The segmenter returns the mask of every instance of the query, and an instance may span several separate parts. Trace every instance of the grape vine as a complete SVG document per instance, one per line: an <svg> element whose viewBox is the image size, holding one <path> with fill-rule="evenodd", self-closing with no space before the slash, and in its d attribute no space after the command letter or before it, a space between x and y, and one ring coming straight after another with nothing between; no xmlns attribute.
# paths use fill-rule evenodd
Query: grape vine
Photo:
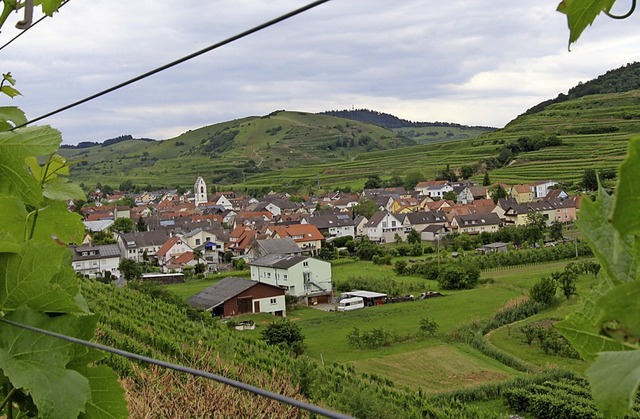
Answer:
<svg viewBox="0 0 640 419"><path fill-rule="evenodd" d="M25 114L17 107L0 107L0 167L0 212L4 219L0 226L0 317L82 339L92 339L98 317L90 313L71 265L72 252L62 243L80 243L85 231L80 216L67 211L66 200L84 197L82 190L68 181L69 167L63 158L55 154L61 142L60 132L46 126L11 129L27 120ZM21 415L54 418L75 418L80 417L118 418L127 416L127 409L117 375L107 366L93 364L103 356L99 351L73 345L54 338L41 336L0 323L0 416L11 418ZM10 97L20 94L14 87L16 81L6 73L0 91Z"/></svg>

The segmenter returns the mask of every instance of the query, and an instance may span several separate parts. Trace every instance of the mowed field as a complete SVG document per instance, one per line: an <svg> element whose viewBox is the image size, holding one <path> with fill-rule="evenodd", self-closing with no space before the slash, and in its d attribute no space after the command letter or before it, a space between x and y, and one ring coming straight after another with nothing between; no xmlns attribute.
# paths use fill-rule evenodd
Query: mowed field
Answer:
<svg viewBox="0 0 640 419"><path fill-rule="evenodd" d="M503 307L527 294L530 287L542 277L563 269L569 260L511 269L486 271L481 276L489 282L472 290L456 291L442 291L443 297L377 306L349 312L330 312L308 307L299 308L288 312L288 319L299 325L305 335L306 355L325 363L349 363L360 373L374 374L391 380L397 385L432 393L462 388L484 383L512 378L521 374L465 344L452 342L447 335L460 326L478 320L488 318ZM493 332L489 337L491 343L534 365L542 367L560 366L580 372L582 361L544 355L538 348L528 347L517 333L516 326L508 326ZM438 290L437 283L414 276L396 276L391 267L361 261L333 266L334 282L339 283L355 276L391 280L425 290ZM375 349L358 349L350 345L347 336L355 327L364 330L380 328L402 337L403 341ZM185 284L172 285L167 287L185 298L214 282L198 281ZM427 317L436 321L440 329L434 337L418 335L420 320ZM241 316L254 319L259 326L253 331L237 332L259 340L261 327L273 320L270 315ZM541 319L560 318L576 300L574 299L538 316ZM581 281L579 290L586 290L591 285L586 281Z"/></svg>

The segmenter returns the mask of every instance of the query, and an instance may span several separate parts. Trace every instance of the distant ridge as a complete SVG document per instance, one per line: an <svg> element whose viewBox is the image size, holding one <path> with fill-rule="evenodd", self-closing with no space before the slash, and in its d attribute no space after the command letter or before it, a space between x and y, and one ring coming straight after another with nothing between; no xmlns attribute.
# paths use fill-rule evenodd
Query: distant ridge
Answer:
<svg viewBox="0 0 640 419"><path fill-rule="evenodd" d="M335 110L320 112L323 114L377 125L389 129L430 127L450 127L474 129L481 128L479 129L495 130L495 127L479 126L468 126L456 123L440 122L415 122L400 118L393 115L377 111L366 109L354 109L350 110Z"/></svg>
<svg viewBox="0 0 640 419"><path fill-rule="evenodd" d="M571 99L575 99L589 95L612 93L621 93L633 90L640 89L640 62L634 62L623 66L617 69L610 70L594 79L578 85L570 89L567 94L560 93L555 99L550 99L542 102L534 106L521 115L531 115L543 111L548 105L564 102Z"/></svg>
<svg viewBox="0 0 640 419"><path fill-rule="evenodd" d="M76 145L70 145L64 144L59 148L75 149L79 149L88 148L96 146L106 147L112 145L125 141L134 140L139 141L152 142L157 140L146 138L135 138L131 135L124 135L106 140L103 142L97 142L87 141L81 142Z"/></svg>

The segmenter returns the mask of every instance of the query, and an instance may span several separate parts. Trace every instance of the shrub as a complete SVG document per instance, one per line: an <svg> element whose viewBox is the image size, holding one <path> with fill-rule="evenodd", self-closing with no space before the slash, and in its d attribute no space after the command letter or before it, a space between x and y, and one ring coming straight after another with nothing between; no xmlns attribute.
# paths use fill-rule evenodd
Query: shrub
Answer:
<svg viewBox="0 0 640 419"><path fill-rule="evenodd" d="M427 318L422 318L420 321L420 326L419 328L421 333L426 334L433 336L437 333L439 327L436 321L430 318L426 317Z"/></svg>
<svg viewBox="0 0 640 419"><path fill-rule="evenodd" d="M269 345L286 347L293 352L296 356L302 354L304 351L304 336L299 326L283 318L281 321L273 322L269 324L266 328L261 331L261 338Z"/></svg>
<svg viewBox="0 0 640 419"><path fill-rule="evenodd" d="M529 294L532 300L541 304L546 307L550 306L555 303L555 298L557 287L556 282L550 277L544 277L532 287Z"/></svg>
<svg viewBox="0 0 640 419"><path fill-rule="evenodd" d="M443 268L437 278L438 282L443 289L472 289L477 283L480 275L480 271L474 267L458 265L448 265Z"/></svg>

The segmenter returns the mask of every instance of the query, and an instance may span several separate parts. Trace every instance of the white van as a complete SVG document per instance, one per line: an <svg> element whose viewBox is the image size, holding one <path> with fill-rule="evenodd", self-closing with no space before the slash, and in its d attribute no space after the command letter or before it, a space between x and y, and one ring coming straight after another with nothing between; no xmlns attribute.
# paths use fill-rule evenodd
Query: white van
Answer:
<svg viewBox="0 0 640 419"><path fill-rule="evenodd" d="M337 310L340 311L349 311L364 308L364 301L362 297L351 297L353 298L348 298L340 300Z"/></svg>

